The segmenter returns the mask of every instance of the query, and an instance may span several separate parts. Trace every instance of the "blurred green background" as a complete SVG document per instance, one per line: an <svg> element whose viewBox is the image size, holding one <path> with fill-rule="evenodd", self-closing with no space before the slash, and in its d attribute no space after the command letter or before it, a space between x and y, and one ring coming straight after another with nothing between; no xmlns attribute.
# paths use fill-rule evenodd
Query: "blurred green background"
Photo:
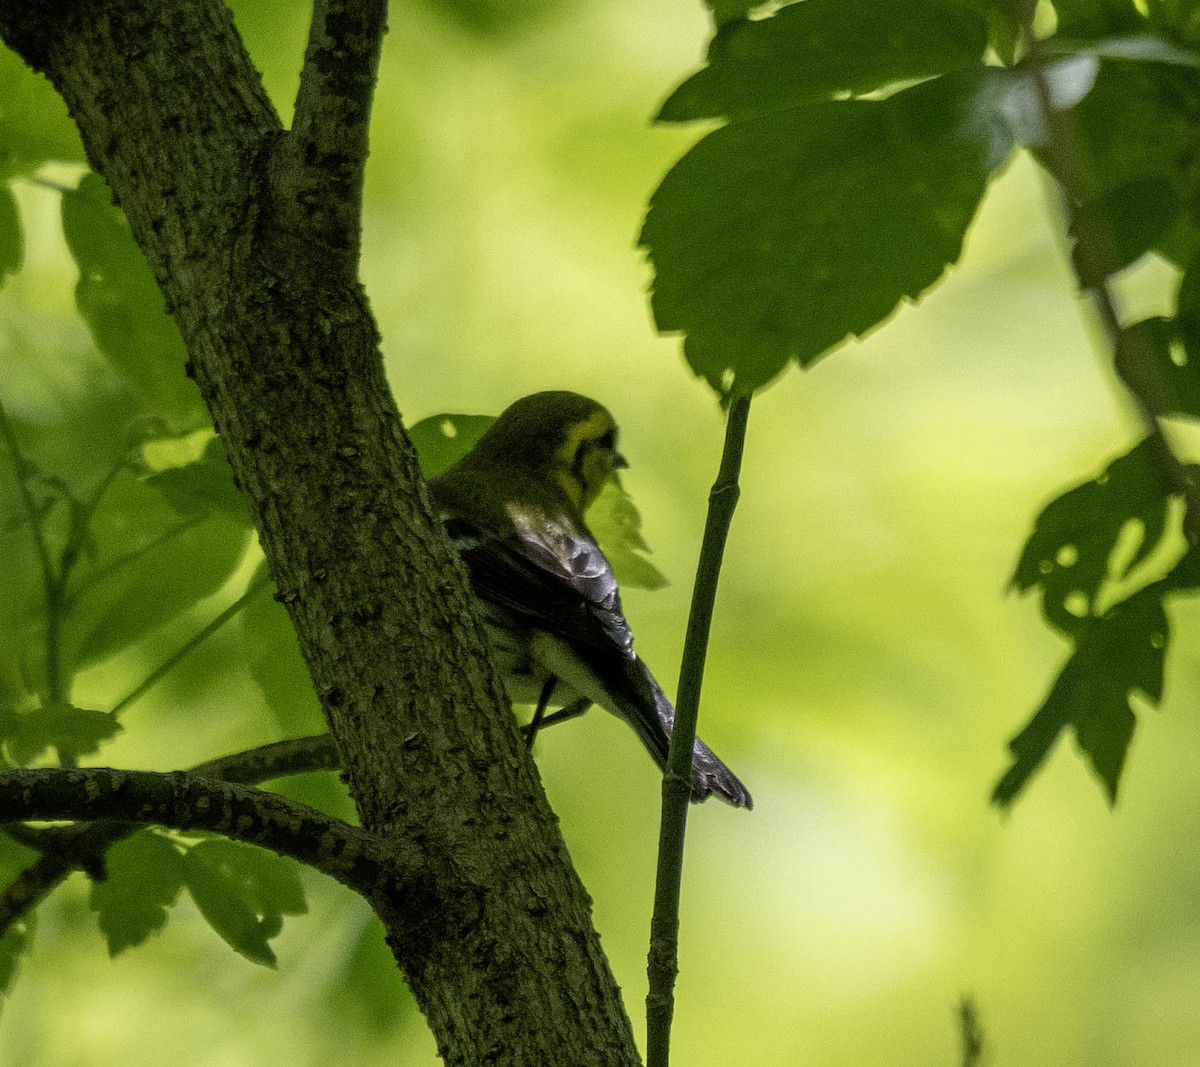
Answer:
<svg viewBox="0 0 1200 1067"><path fill-rule="evenodd" d="M1094 473L1135 438L1136 427L1096 352L1035 167L1022 157L992 186L961 263L927 299L804 373L790 372L754 403L743 485L713 631L701 732L755 793L751 815L710 804L691 813L674 1049L677 1063L870 1065L958 1063L955 1005L964 993L976 998L994 1064L1200 1065L1200 883L1196 651L1200 609L1179 603L1163 711L1142 714L1116 811L1065 745L1005 819L986 804L1006 761L1004 745L1042 698L1067 650L1005 586L1036 512L1054 493ZM698 131L651 128L649 116L703 55L709 22L698 0L430 1L393 7L379 86L367 191L364 274L400 407L409 422L442 411L494 413L515 397L543 388L571 388L606 402L621 423L627 478L668 590L625 594L641 653L672 689L708 491L723 431L715 399L684 367L677 340L655 337L644 296L649 274L634 244L648 194ZM77 875L41 909L37 943L0 1018L0 1063L59 1066L149 1062L230 1067L436 1062L433 1045L363 905L340 888L308 873L310 915L286 923L273 973L235 956L182 901L164 934L110 963ZM657 825L658 780L631 730L598 712L539 741L537 760L640 1036ZM30 420L81 388L96 358L72 303L76 271L63 248L56 193L26 183L17 189L29 238L26 269L0 294L3 399ZM213 640L132 711L105 762L166 769L271 739L281 731L235 652L233 629ZM234 4L240 29L286 119L306 35L304 6L247 0ZM76 701L96 707L127 690L159 656L152 647L81 677ZM1124 280L1129 307L1155 310L1167 268L1150 262ZM308 799L336 796L330 778L293 787ZM185 619L160 638L169 649L197 625Z"/></svg>

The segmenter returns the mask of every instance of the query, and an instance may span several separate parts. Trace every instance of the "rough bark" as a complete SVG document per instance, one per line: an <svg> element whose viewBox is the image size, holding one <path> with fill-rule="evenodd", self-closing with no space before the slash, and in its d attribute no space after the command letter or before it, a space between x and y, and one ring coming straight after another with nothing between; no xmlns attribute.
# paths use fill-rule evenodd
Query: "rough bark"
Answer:
<svg viewBox="0 0 1200 1067"><path fill-rule="evenodd" d="M358 186L372 67L371 30L382 21L382 0L320 0L297 107L296 135L283 131L223 5L213 0L0 0L0 36L59 89L80 127L91 162L113 189L181 327L194 374L254 515L273 578L292 617L364 825L401 856L422 855L421 892L375 901L394 951L449 1063L636 1064L630 1026L590 921L590 908L487 658L462 572L433 514L386 382L375 329L356 276ZM328 123L344 123L344 140Z"/></svg>

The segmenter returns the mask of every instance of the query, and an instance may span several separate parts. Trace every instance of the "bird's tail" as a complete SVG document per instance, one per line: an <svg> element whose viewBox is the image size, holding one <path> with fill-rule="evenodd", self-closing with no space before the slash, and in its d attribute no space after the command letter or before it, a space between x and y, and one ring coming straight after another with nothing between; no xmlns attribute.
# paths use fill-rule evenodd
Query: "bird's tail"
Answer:
<svg viewBox="0 0 1200 1067"><path fill-rule="evenodd" d="M646 698L636 706L628 706L621 709L661 769L665 769L669 742L675 718L675 708L650 671L639 658L626 661L633 689ZM692 761L692 802L699 802L714 794L735 807L753 808L752 795L735 775L698 736L694 741ZM649 704L654 709L651 719Z"/></svg>

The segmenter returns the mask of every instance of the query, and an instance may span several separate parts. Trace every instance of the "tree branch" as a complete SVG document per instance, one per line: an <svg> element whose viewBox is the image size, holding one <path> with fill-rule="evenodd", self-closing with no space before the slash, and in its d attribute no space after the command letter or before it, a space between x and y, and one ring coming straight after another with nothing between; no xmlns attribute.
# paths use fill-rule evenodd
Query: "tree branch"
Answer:
<svg viewBox="0 0 1200 1067"><path fill-rule="evenodd" d="M191 774L245 784L257 784L275 778L301 773L341 769L341 762L332 734L325 733L270 743L198 764L190 769Z"/></svg>
<svg viewBox="0 0 1200 1067"><path fill-rule="evenodd" d="M385 847L377 836L290 799L252 787L180 772L163 773L102 768L44 768L0 772L0 818L10 821L66 819L160 825L184 831L196 829L211 831L288 856L326 873L375 904L418 876L423 864L413 845Z"/></svg>
<svg viewBox="0 0 1200 1067"><path fill-rule="evenodd" d="M4 828L20 844L40 850L44 853L0 892L0 938L10 925L36 906L74 870L83 870L93 878L103 878L105 854L110 847L133 832L135 828L126 823L104 821L37 830L15 824ZM192 768L191 774L246 784L253 784L290 774L339 769L340 761L332 736L325 734L276 742L202 763Z"/></svg>
<svg viewBox="0 0 1200 1067"><path fill-rule="evenodd" d="M296 213L295 226L326 246L350 277L356 276L360 242L363 174L368 152L369 121L387 13L387 0L314 0L308 45L296 101L293 124L281 157L287 164L275 174L276 186L287 191L282 201Z"/></svg>

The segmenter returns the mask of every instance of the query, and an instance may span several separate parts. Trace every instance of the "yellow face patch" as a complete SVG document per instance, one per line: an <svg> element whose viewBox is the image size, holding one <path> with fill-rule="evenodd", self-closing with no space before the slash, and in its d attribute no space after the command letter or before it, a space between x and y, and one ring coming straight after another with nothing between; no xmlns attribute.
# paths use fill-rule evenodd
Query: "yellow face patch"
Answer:
<svg viewBox="0 0 1200 1067"><path fill-rule="evenodd" d="M607 411L599 409L586 418L568 427L564 441L556 453L556 479L575 504L583 511L595 500L616 464L615 439L616 429L615 422Z"/></svg>

